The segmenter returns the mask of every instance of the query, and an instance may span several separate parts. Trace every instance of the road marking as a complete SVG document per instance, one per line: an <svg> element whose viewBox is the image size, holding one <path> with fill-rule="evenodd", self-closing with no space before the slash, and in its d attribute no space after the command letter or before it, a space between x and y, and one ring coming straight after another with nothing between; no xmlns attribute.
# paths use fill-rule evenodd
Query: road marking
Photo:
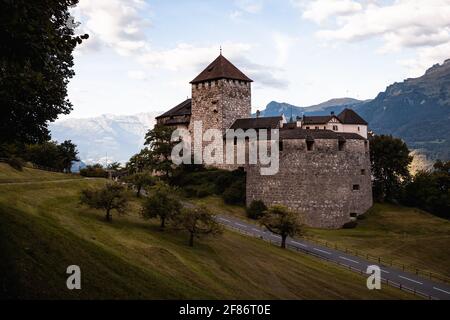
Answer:
<svg viewBox="0 0 450 320"><path fill-rule="evenodd" d="M278 239L281 239L281 236L277 235L271 235L274 237Z"/></svg>
<svg viewBox="0 0 450 320"><path fill-rule="evenodd" d="M424 284L420 282L409 278L405 277L399 275L400 278L410 281L416 283L423 285Z"/></svg>
<svg viewBox="0 0 450 320"><path fill-rule="evenodd" d="M317 248L314 248L314 250L327 254L331 255L331 253Z"/></svg>
<svg viewBox="0 0 450 320"><path fill-rule="evenodd" d="M256 232L261 232L261 230L254 228L251 229Z"/></svg>
<svg viewBox="0 0 450 320"><path fill-rule="evenodd" d="M239 223L234 223L237 225L242 227L247 228L247 226Z"/></svg>
<svg viewBox="0 0 450 320"><path fill-rule="evenodd" d="M303 247L307 247L307 245L294 241L291 241L291 243L302 246Z"/></svg>
<svg viewBox="0 0 450 320"><path fill-rule="evenodd" d="M383 272L388 274L391 273L382 269L380 269L382 273Z"/></svg>
<svg viewBox="0 0 450 320"><path fill-rule="evenodd" d="M359 264L359 262L345 257L339 256L339 258L349 261L354 263Z"/></svg>
<svg viewBox="0 0 450 320"><path fill-rule="evenodd" d="M218 218L223 221L230 222L230 220L220 217Z"/></svg>
<svg viewBox="0 0 450 320"><path fill-rule="evenodd" d="M444 290L436 287L433 287L433 289L437 290L450 295L450 292Z"/></svg>

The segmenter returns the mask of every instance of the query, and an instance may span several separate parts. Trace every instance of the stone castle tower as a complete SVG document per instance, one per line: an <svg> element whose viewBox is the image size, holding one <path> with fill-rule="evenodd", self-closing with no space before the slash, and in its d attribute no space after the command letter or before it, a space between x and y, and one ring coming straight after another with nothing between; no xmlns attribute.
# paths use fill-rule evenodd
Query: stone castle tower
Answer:
<svg viewBox="0 0 450 320"><path fill-rule="evenodd" d="M192 133L194 121L202 121L203 133L208 129L221 129L224 133L238 118L247 118L251 116L251 80L221 54L216 60L215 60L191 82L192 89L191 115L189 129Z"/></svg>

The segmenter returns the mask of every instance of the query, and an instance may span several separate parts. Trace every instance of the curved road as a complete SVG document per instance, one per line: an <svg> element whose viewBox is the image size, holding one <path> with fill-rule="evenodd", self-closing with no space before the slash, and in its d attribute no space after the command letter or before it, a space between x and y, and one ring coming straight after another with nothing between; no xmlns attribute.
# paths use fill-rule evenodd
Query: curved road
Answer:
<svg viewBox="0 0 450 320"><path fill-rule="evenodd" d="M382 274L382 286L387 281L398 288L401 285L404 290L415 292L418 294L431 299L450 300L450 286L444 284L420 277L416 275L393 268L380 266ZM361 271L365 274L368 266L377 265L373 262L370 262L362 258L353 256L341 251L330 248L306 241L305 240L288 238L286 242L287 246L293 249L312 254L320 258L335 262L344 267ZM216 215L217 220L226 227L233 229L237 229L242 232L249 235L263 240L280 243L281 237L263 229L263 228L230 216Z"/></svg>

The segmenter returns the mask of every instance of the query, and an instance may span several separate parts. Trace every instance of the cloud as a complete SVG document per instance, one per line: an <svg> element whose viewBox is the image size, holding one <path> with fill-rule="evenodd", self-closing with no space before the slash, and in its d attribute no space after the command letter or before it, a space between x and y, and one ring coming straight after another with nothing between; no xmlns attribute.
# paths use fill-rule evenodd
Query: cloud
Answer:
<svg viewBox="0 0 450 320"><path fill-rule="evenodd" d="M79 33L87 33L91 36L88 40L84 41L78 50L97 50L104 46L112 48L118 53L122 55L129 55L144 48L146 43L145 28L150 27L150 21L142 16L148 9L148 5L143 0L96 0L94 1L82 1L72 10L72 14L81 22Z"/></svg>
<svg viewBox="0 0 450 320"><path fill-rule="evenodd" d="M296 0L291 0L292 4L296 7L302 9L302 17L320 24L330 17L335 15L339 15L343 16L353 14L361 10L362 10L362 5L356 1L348 0L318 0L314 1Z"/></svg>
<svg viewBox="0 0 450 320"><path fill-rule="evenodd" d="M144 71L140 70L129 70L127 74L130 79L135 80L143 81L148 79L147 76L147 75Z"/></svg>
<svg viewBox="0 0 450 320"><path fill-rule="evenodd" d="M446 58L450 57L450 51L444 53L450 44L450 0L398 0L388 4L382 4L378 1L368 1L363 5L354 1L332 1L336 3L332 6L327 8L323 5L330 1L326 0L319 0L315 1L302 2L295 1L303 10L303 18L311 20L321 25L324 21L333 22L332 26L323 27L315 34L321 39L328 42L334 40L348 42L353 42L379 38L383 42L378 52L383 54L408 49L416 50L418 62L414 63L402 61L404 65L415 65L416 72L419 66L431 65L437 62L441 62ZM338 2L342 5L341 10L337 10Z"/></svg>
<svg viewBox="0 0 450 320"><path fill-rule="evenodd" d="M262 10L263 6L263 1L261 0L235 0L235 5L241 10L247 13L255 14L258 13Z"/></svg>

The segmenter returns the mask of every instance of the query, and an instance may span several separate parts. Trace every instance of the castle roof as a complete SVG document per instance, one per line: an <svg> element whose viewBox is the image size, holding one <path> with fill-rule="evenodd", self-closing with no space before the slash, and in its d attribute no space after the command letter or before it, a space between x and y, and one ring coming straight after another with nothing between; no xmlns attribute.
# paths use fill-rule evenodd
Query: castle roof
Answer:
<svg viewBox="0 0 450 320"><path fill-rule="evenodd" d="M338 116L339 120L344 124L351 124L368 125L368 123L354 111L351 109L345 108Z"/></svg>
<svg viewBox="0 0 450 320"><path fill-rule="evenodd" d="M293 129L289 128L284 128L280 130L280 140L297 139L313 140L318 139L336 139L341 141L350 140L366 140L358 134L354 133L342 132L337 132L329 130L304 129L303 129L299 127Z"/></svg>
<svg viewBox="0 0 450 320"><path fill-rule="evenodd" d="M157 119L175 116L186 116L191 115L191 110L192 100L188 99L161 115L155 118Z"/></svg>
<svg viewBox="0 0 450 320"><path fill-rule="evenodd" d="M276 117L270 117L248 118L244 118L238 119L234 122L230 128L235 130L237 129L241 129L245 130L250 129L275 129L280 128L280 123L282 119L281 115Z"/></svg>
<svg viewBox="0 0 450 320"><path fill-rule="evenodd" d="M228 60L221 54L203 71L190 83L193 84L214 80L225 79L238 80L248 82L254 82L249 78Z"/></svg>
<svg viewBox="0 0 450 320"><path fill-rule="evenodd" d="M312 124L327 124L333 117L337 118L336 117L332 115L329 115L325 116L304 116L302 121L305 125ZM338 120L340 121L339 118Z"/></svg>

